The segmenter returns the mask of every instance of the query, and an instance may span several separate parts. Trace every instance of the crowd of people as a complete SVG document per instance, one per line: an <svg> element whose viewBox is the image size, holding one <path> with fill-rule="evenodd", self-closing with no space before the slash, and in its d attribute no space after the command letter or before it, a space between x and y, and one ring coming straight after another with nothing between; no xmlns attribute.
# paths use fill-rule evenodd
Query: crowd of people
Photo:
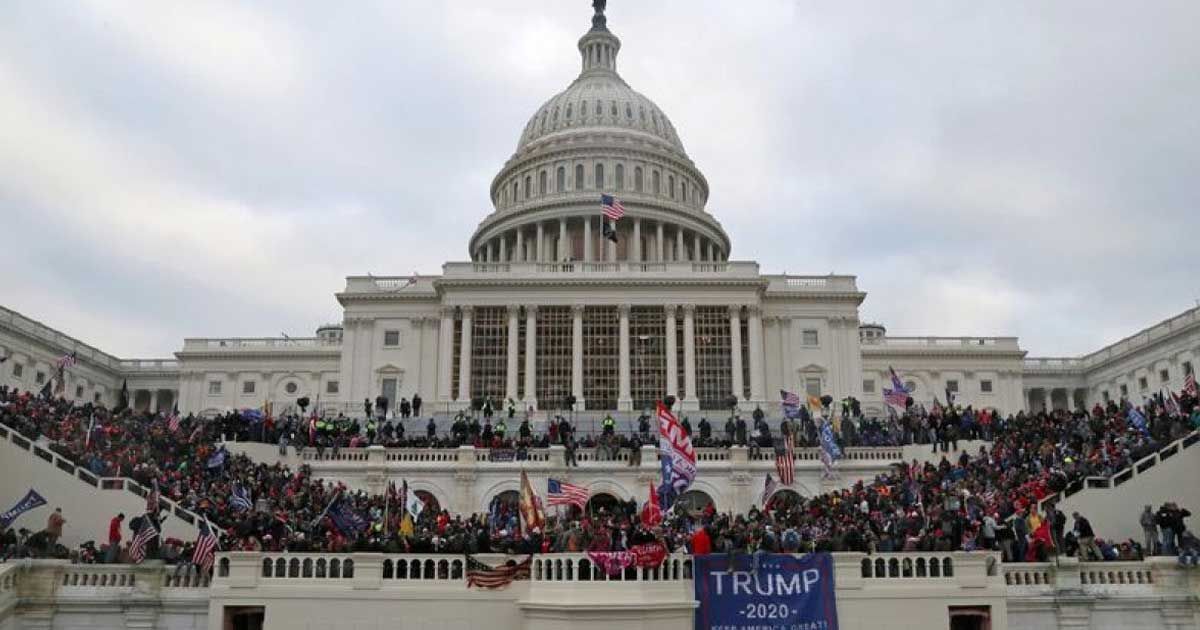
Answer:
<svg viewBox="0 0 1200 630"><path fill-rule="evenodd" d="M433 421L425 436L408 437L391 422L337 418L315 421L294 417L249 422L237 413L214 419L145 413L69 403L0 387L0 422L100 476L128 476L217 526L222 550L516 553L625 550L646 541L660 541L670 550L703 553L998 550L1007 562L1042 561L1058 553L1094 560L1133 559L1155 553L1197 553L1196 540L1187 527L1188 510L1169 504L1140 517L1144 540L1114 541L1100 537L1084 515L1067 516L1043 499L1088 476L1109 476L1200 426L1200 404L1185 394L1172 409L1158 401L1142 405L1145 428L1131 424L1126 403L1050 413L1004 415L951 407L917 410L884 420L841 417L838 438L847 444L924 442L945 450L959 439L988 438L991 445L932 463L902 462L875 479L806 499L783 493L763 497L765 504L742 514L718 513L711 507L669 510L662 522L642 522L636 498L597 509L562 511L536 527L525 527L515 504L496 501L487 512L461 516L429 504L412 519L397 491L374 495L315 477L311 468L262 463L223 450L225 439L257 439L295 448L334 448L367 444L437 446L467 443L529 447L554 443L603 445L619 438L606 422L599 434L577 438L570 422L554 422L536 435L524 418L511 437L503 420L462 416L442 428ZM145 524L162 527L157 514L113 515L107 538L70 551L57 544L67 518L96 518L54 511L44 531L0 532L0 555L39 553L73 557L82 562L125 561L133 531ZM750 429L734 418L716 438L706 420L697 428L696 443L770 446L781 429L792 431L799 445L817 444L814 419L796 419L788 428L755 412ZM169 562L190 560L193 541L156 538L149 552ZM641 426L620 439L644 444L650 430Z"/></svg>

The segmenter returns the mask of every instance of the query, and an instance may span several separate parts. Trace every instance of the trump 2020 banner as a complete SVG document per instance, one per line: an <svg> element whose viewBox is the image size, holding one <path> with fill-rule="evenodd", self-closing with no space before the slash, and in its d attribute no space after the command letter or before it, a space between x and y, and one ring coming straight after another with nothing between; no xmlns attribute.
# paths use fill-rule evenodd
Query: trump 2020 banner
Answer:
<svg viewBox="0 0 1200 630"><path fill-rule="evenodd" d="M800 557L783 554L761 554L757 567L752 566L752 556L738 555L731 570L728 556L721 554L694 557L695 597L699 603L695 621L695 630L838 630L832 555L826 553L815 553Z"/></svg>

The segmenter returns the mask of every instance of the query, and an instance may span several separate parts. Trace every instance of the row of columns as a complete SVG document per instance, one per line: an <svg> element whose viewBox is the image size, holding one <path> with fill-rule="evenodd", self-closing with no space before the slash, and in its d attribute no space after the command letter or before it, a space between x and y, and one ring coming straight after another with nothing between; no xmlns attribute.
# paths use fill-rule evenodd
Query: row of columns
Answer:
<svg viewBox="0 0 1200 630"><path fill-rule="evenodd" d="M684 409L696 409L699 405L696 380L695 305L664 305L665 323L666 394L681 399ZM760 403L765 400L761 312L757 306L745 307L748 313L750 376L750 401ZM618 410L632 410L629 304L618 305L619 318L618 375ZM525 309L526 322L523 406L537 408L536 388L537 305L527 305ZM466 404L470 401L471 381L473 306L459 306L462 324L460 334L459 377L456 401ZM520 305L508 305L505 397L517 400ZM571 390L578 404L584 404L583 376L583 305L572 305L572 337ZM454 306L442 309L439 390L444 401L449 402L455 313ZM741 346L741 305L729 306L729 319L731 346L731 395L744 400L744 385ZM684 349L684 392L678 392L677 342L676 338L677 312L681 307L683 311Z"/></svg>
<svg viewBox="0 0 1200 630"><path fill-rule="evenodd" d="M1077 389L1073 388L1057 388L1046 387L1042 388L1033 388L1025 390L1027 409L1032 412L1037 410L1035 403L1040 402L1042 411L1043 410L1048 412L1054 410L1053 395L1055 391L1063 391L1068 410L1073 410L1079 403L1075 395ZM1035 392L1041 393L1035 396Z"/></svg>
<svg viewBox="0 0 1200 630"><path fill-rule="evenodd" d="M695 231L688 240L682 227L673 227L673 236L666 233L665 222L657 222L653 233L643 251L641 218L632 218L632 229L627 258L629 262L700 261L717 261L722 259L723 253L717 244ZM475 255L478 262L551 262L568 260L573 257L568 231L568 218L559 218L558 223L558 235L556 240L548 234L542 221L535 222L536 237L529 242L525 241L526 225L514 230L513 247L509 252L510 235L506 233L488 240ZM616 243L606 240L601 242L601 252L596 252L593 237L593 218L581 218L583 233L583 247L582 262L615 262L617 258ZM553 253L550 246L552 239L555 245Z"/></svg>

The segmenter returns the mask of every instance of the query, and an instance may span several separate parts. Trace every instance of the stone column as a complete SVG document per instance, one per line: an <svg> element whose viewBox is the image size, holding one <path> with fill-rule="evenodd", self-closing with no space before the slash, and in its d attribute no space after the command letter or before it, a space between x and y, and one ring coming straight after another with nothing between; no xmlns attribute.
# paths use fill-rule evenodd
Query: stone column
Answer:
<svg viewBox="0 0 1200 630"><path fill-rule="evenodd" d="M583 226L584 241L583 246L583 260L586 262L593 262L593 251L592 227L590 218L584 218L582 222Z"/></svg>
<svg viewBox="0 0 1200 630"><path fill-rule="evenodd" d="M639 218L635 218L634 221L632 242L631 240L632 249L629 249L629 260L632 262L643 262L643 257L641 235L641 223Z"/></svg>
<svg viewBox="0 0 1200 630"><path fill-rule="evenodd" d="M540 220L536 226L535 257L533 262L545 262L545 242L544 225Z"/></svg>
<svg viewBox="0 0 1200 630"><path fill-rule="evenodd" d="M568 253L567 253L569 245L567 238L567 221L564 217L559 220L559 233L556 256L557 261L565 261L568 257Z"/></svg>
<svg viewBox="0 0 1200 630"><path fill-rule="evenodd" d="M676 245L674 255L674 260L679 261L685 261L687 257L686 256L684 241L684 236L682 228L676 228Z"/></svg>
<svg viewBox="0 0 1200 630"><path fill-rule="evenodd" d="M631 307L627 304L618 305L619 316L619 377L618 410L627 411L632 410L631 385L630 344L630 327L629 316Z"/></svg>
<svg viewBox="0 0 1200 630"><path fill-rule="evenodd" d="M517 228L516 233L514 252L514 262L525 262L524 249L523 228Z"/></svg>
<svg viewBox="0 0 1200 630"><path fill-rule="evenodd" d="M702 255L702 236L697 232L694 236L694 242L693 261L701 261Z"/></svg>
<svg viewBox="0 0 1200 630"><path fill-rule="evenodd" d="M457 399L460 403L464 403L468 406L470 405L471 365L472 316L473 307L469 305L461 306L462 319L458 395Z"/></svg>
<svg viewBox="0 0 1200 630"><path fill-rule="evenodd" d="M729 306L730 324L731 357L732 395L736 397L739 402L744 402L744 386L741 347L741 305Z"/></svg>
<svg viewBox="0 0 1200 630"><path fill-rule="evenodd" d="M665 332L666 342L665 346L666 376L666 395L678 397L678 369L677 362L676 315L677 305L670 304L665 306Z"/></svg>
<svg viewBox="0 0 1200 630"><path fill-rule="evenodd" d="M710 240L707 244L707 255L710 262L716 261L714 243Z"/></svg>
<svg viewBox="0 0 1200 630"><path fill-rule="evenodd" d="M583 333L582 320L584 305L577 304L572 306L572 393L575 397L579 408L584 408L583 387Z"/></svg>
<svg viewBox="0 0 1200 630"><path fill-rule="evenodd" d="M499 245L499 262L508 262L507 243L507 236L508 235L504 234L498 237Z"/></svg>
<svg viewBox="0 0 1200 630"><path fill-rule="evenodd" d="M605 260L609 262L617 262L617 243L607 239L603 240L603 248L606 252L605 256ZM616 231L616 224L614 223L612 227Z"/></svg>
<svg viewBox="0 0 1200 630"><path fill-rule="evenodd" d="M526 305L525 365L524 384L524 399L523 406L527 408L532 407L537 409L536 384L536 319L537 305Z"/></svg>
<svg viewBox="0 0 1200 630"><path fill-rule="evenodd" d="M750 375L750 393L751 401L756 404L765 404L765 388L764 349L761 307L752 304L748 308L749 324L748 328L749 340Z"/></svg>
<svg viewBox="0 0 1200 630"><path fill-rule="evenodd" d="M664 227L663 222L659 221L656 228L656 262L664 262L665 260L664 253L665 255L664 246Z"/></svg>
<svg viewBox="0 0 1200 630"><path fill-rule="evenodd" d="M518 319L520 306L515 304L507 305L507 324L506 375L505 399L518 400L518 395L519 323Z"/></svg>
<svg viewBox="0 0 1200 630"><path fill-rule="evenodd" d="M699 404L696 386L696 376L695 367L696 363L695 340L695 304L684 304L683 308L684 312L684 358L685 390L682 402L682 410L699 410Z"/></svg>
<svg viewBox="0 0 1200 630"><path fill-rule="evenodd" d="M496 262L495 247L495 240L489 240L487 244L486 251L486 262Z"/></svg>
<svg viewBox="0 0 1200 630"><path fill-rule="evenodd" d="M1049 413L1053 410L1052 393L1053 389L1048 387L1044 388L1044 408L1047 413Z"/></svg>
<svg viewBox="0 0 1200 630"><path fill-rule="evenodd" d="M438 352L439 357L438 378L438 400L448 403L452 398L451 386L452 380L452 357L453 345L454 307L444 306L440 308L441 325Z"/></svg>

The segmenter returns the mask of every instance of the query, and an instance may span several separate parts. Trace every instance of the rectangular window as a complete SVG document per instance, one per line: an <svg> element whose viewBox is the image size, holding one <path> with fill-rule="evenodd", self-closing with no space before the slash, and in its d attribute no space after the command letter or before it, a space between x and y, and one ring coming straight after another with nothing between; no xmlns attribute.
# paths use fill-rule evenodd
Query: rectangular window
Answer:
<svg viewBox="0 0 1200 630"><path fill-rule="evenodd" d="M802 345L809 347L816 347L819 343L818 330L802 330Z"/></svg>
<svg viewBox="0 0 1200 630"><path fill-rule="evenodd" d="M1108 390L1104 390L1101 392L1102 398L1102 399L1106 405L1110 400L1110 395Z"/></svg>
<svg viewBox="0 0 1200 630"><path fill-rule="evenodd" d="M821 378L805 378L805 387L806 395L811 396L821 396Z"/></svg>
<svg viewBox="0 0 1200 630"><path fill-rule="evenodd" d="M1169 382L1170 378L1169 371L1166 369L1164 369L1159 371L1160 382L1164 384Z"/></svg>
<svg viewBox="0 0 1200 630"><path fill-rule="evenodd" d="M20 363L14 363L12 370L12 374L14 378L21 378L23 375L23 370L24 366Z"/></svg>
<svg viewBox="0 0 1200 630"><path fill-rule="evenodd" d="M502 306L480 307L474 309L471 334L471 379L470 383L471 399L490 399L494 408L501 405L504 400L506 375L508 330L507 325L507 308Z"/></svg>
<svg viewBox="0 0 1200 630"><path fill-rule="evenodd" d="M521 355L518 365L519 370L523 369L524 335L534 334L537 343L535 349L535 390L540 409L567 409L566 399L571 393L571 380L573 337L573 307L563 306L539 306L533 331L524 330L524 322L519 322L518 333L520 337L518 348ZM517 383L523 387L523 377Z"/></svg>
<svg viewBox="0 0 1200 630"><path fill-rule="evenodd" d="M980 380L980 388L981 392L986 393L993 393L993 382L990 380Z"/></svg>
<svg viewBox="0 0 1200 630"><path fill-rule="evenodd" d="M77 386L76 389L75 398L78 399L82 398L84 394L84 390L83 386Z"/></svg>
<svg viewBox="0 0 1200 630"><path fill-rule="evenodd" d="M616 307L610 306L586 307L583 313L583 355L584 399L587 410L609 410L616 409L619 384L619 313Z"/></svg>
<svg viewBox="0 0 1200 630"><path fill-rule="evenodd" d="M256 391L256 381L244 381L243 384L243 394L254 394Z"/></svg>
<svg viewBox="0 0 1200 630"><path fill-rule="evenodd" d="M339 381L331 380L326 383L325 393L330 394L338 394L340 389L340 385Z"/></svg>
<svg viewBox="0 0 1200 630"><path fill-rule="evenodd" d="M102 396L100 392L95 392L93 397L93 401L96 405L101 403Z"/></svg>
<svg viewBox="0 0 1200 630"><path fill-rule="evenodd" d="M46 375L43 371L38 371L35 376L35 382L38 384L43 384L45 381Z"/></svg>
<svg viewBox="0 0 1200 630"><path fill-rule="evenodd" d="M697 306L695 310L695 369L697 393L702 410L729 409L728 400L732 393L732 369L729 307Z"/></svg>
<svg viewBox="0 0 1200 630"><path fill-rule="evenodd" d="M1127 398L1128 396L1128 389L1127 385L1123 384L1119 387L1120 394L1122 398Z"/></svg>
<svg viewBox="0 0 1200 630"><path fill-rule="evenodd" d="M208 388L208 395L220 395L222 392L222 383L219 381L209 381Z"/></svg>
<svg viewBox="0 0 1200 630"><path fill-rule="evenodd" d="M1145 377L1138 377L1138 385L1140 390L1144 391L1148 389L1148 379Z"/></svg>
<svg viewBox="0 0 1200 630"><path fill-rule="evenodd" d="M1191 362L1185 362L1182 364L1185 377L1194 373L1193 366Z"/></svg>
<svg viewBox="0 0 1200 630"><path fill-rule="evenodd" d="M863 384L863 392L866 394L875 393L875 383L874 379L864 379Z"/></svg>
<svg viewBox="0 0 1200 630"><path fill-rule="evenodd" d="M400 342L400 332L395 330L384 331L384 340L383 345L386 347L392 347L399 346Z"/></svg>
<svg viewBox="0 0 1200 630"><path fill-rule="evenodd" d="M946 384L946 388L949 392L953 393L957 393L959 390L959 384L957 380L947 380Z"/></svg>
<svg viewBox="0 0 1200 630"><path fill-rule="evenodd" d="M666 393L666 345L665 312L662 307L655 306L631 307L630 316L630 356L631 394L634 410L651 409Z"/></svg>

